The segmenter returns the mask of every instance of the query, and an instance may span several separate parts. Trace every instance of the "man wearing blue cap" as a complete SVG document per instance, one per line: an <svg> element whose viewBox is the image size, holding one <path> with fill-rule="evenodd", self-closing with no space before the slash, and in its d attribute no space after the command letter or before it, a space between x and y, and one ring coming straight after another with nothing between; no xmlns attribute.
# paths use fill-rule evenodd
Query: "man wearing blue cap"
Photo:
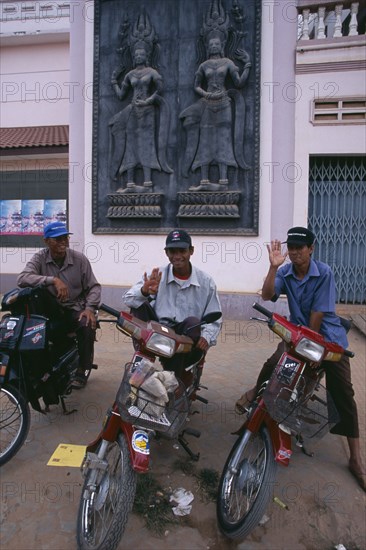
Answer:
<svg viewBox="0 0 366 550"><path fill-rule="evenodd" d="M17 282L18 287L27 287L44 286L50 299L48 303L51 311L55 311L52 298L53 295L57 303L57 314L61 314L63 326L69 330L75 330L77 336L80 360L77 376L74 382L74 387L85 387L85 370L89 370L92 366L93 348L95 339L96 323L95 311L101 300L101 287L94 275L89 261L85 255L69 248L69 232L65 224L58 222L52 222L44 227L44 240L46 247L35 254L18 277Z"/></svg>

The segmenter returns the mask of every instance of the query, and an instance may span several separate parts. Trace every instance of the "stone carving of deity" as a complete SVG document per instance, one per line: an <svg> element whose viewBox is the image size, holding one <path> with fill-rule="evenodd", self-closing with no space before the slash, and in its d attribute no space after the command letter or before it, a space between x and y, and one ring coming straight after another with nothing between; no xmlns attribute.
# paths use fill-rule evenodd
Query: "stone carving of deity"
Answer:
<svg viewBox="0 0 366 550"><path fill-rule="evenodd" d="M109 161L112 178L117 181L122 179L123 175L127 174L127 186L119 188L116 192L127 192L131 193L152 191L152 171L157 170L172 173L166 159L166 151L169 127L169 108L162 96L163 86L163 80L157 69L151 66L150 58L156 45L156 35L145 13L139 17L130 38L128 48L131 53L133 64L133 68L123 75L123 71L114 71L112 75L111 84L118 98L123 101L132 91L132 97L130 103L110 119L109 123L110 135L110 152ZM136 185L136 174L138 168L142 169L143 175L142 185Z"/></svg>
<svg viewBox="0 0 366 550"><path fill-rule="evenodd" d="M207 59L200 64L195 76L194 90L202 98L181 112L180 118L187 133L187 143L183 165L183 176L188 177L189 173L200 169L201 177L199 186L189 188L198 191L226 189L228 184L228 167L247 169L248 167L244 159L244 142L245 102L240 90L245 86L251 66L249 54L243 48L238 48L233 52L233 56L243 67L241 73L237 64L231 59L225 56L224 50L228 35L229 19L222 7L220 0L213 0L201 32L207 53ZM218 184L210 180L210 168L213 164L218 166L219 178ZM234 87L227 89L226 84L229 80Z"/></svg>

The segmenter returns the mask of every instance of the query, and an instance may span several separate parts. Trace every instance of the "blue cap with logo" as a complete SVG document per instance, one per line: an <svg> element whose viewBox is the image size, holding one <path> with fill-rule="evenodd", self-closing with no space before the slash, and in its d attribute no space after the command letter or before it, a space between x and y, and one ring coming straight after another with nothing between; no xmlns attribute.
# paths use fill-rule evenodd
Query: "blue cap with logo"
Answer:
<svg viewBox="0 0 366 550"><path fill-rule="evenodd" d="M44 227L44 238L55 238L64 235L73 234L68 231L68 230L65 224L55 221L57 222L52 222L48 224Z"/></svg>

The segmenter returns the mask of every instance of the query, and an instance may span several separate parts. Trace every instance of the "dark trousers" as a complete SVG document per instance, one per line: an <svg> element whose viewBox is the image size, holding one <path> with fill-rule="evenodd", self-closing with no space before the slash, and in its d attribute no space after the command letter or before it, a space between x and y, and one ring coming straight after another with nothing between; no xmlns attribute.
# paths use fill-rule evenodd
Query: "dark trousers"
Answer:
<svg viewBox="0 0 366 550"><path fill-rule="evenodd" d="M96 338L96 330L87 325L84 316L79 322L80 311L65 308L60 305L54 296L49 293L46 289L42 289L38 302L34 306L34 312L45 316L50 319L50 340L54 342L57 349L62 349L62 343L71 333L75 332L77 340L79 356L79 368L83 371L91 368L93 360L94 350L94 342Z"/></svg>
<svg viewBox="0 0 366 550"><path fill-rule="evenodd" d="M69 310L71 318L70 323L70 328L75 331L77 340L79 356L79 367L82 371L91 369L92 367L94 352L94 344L96 337L96 330L87 325L85 317L83 317L79 322L80 311Z"/></svg>
<svg viewBox="0 0 366 550"><path fill-rule="evenodd" d="M148 302L144 302L139 308L131 308L131 314L140 319L147 322L152 320L160 322L164 325L170 327L178 334L185 334L192 338L195 343L199 340L201 333L200 327L195 327L188 331L186 330L200 322L199 318L193 317L187 317L183 322L165 321L166 320L160 321L157 317L155 312ZM172 358L161 358L161 362L165 370L174 371L175 374L188 385L189 382L185 372L185 368L200 360L204 355L204 351L197 349L193 349L191 352L182 354L182 353L174 355Z"/></svg>
<svg viewBox="0 0 366 550"><path fill-rule="evenodd" d="M339 362L324 361L322 364L326 374L326 387L332 398L339 414L340 418L340 422L333 427L330 432L336 434L354 438L359 437L359 432L357 406L354 399L354 392L351 380L350 363L348 357L343 356ZM257 380L256 389L258 391L263 382L269 379L279 360L285 350L285 344L282 340L279 344L275 352L264 364Z"/></svg>

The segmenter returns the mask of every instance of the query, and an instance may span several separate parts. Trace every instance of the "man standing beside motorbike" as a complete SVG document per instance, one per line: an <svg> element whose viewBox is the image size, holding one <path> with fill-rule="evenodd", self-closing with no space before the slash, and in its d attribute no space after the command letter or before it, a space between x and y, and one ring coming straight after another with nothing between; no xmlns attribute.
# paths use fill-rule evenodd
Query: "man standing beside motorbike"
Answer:
<svg viewBox="0 0 366 550"><path fill-rule="evenodd" d="M185 231L180 229L171 231L166 238L165 252L170 262L167 266L160 268L153 268L150 274L145 273L142 279L123 295L125 304L130 307L132 314L143 320L155 320L173 328L177 333L181 334L201 321L204 315L214 312L221 312L221 307L218 296L216 286L211 276L200 270L191 264L190 259L194 251L190 235ZM189 354L181 354L164 363L164 367L175 371L180 377L183 368L195 361L211 347L216 344L216 340L221 328L221 319L201 327L196 327L186 333L195 340L195 349Z"/></svg>
<svg viewBox="0 0 366 550"><path fill-rule="evenodd" d="M274 240L267 247L269 254L270 267L262 288L262 299L276 301L281 293L287 296L291 323L306 326L323 335L327 341L336 342L346 349L348 344L345 330L335 312L335 285L333 273L328 265L312 259L315 236L309 229L302 227L294 227L288 231L286 243L289 252L282 253L280 240ZM340 416L340 422L331 429L331 433L346 436L350 452L349 469L361 487L366 491L366 479L365 470L361 460L357 409L351 379L349 358L344 356L339 362L323 362L322 366L326 373L326 385ZM256 386L244 393L236 403L235 409L238 414L243 414L247 406L254 400L261 385L269 379L284 350L284 344L282 340L276 351L265 363L258 377ZM290 262L282 267L288 254Z"/></svg>
<svg viewBox="0 0 366 550"><path fill-rule="evenodd" d="M92 369L92 362L96 328L96 318L95 313L101 298L101 287L94 275L89 261L85 255L69 248L69 232L65 224L58 222L52 222L44 227L44 240L46 247L35 254L18 277L17 282L18 287L28 287L43 286L45 290L44 294L46 311L42 312L61 325L62 330L69 332L75 330L78 343L79 355L79 367L73 382L73 388L84 388L86 381L85 371Z"/></svg>

